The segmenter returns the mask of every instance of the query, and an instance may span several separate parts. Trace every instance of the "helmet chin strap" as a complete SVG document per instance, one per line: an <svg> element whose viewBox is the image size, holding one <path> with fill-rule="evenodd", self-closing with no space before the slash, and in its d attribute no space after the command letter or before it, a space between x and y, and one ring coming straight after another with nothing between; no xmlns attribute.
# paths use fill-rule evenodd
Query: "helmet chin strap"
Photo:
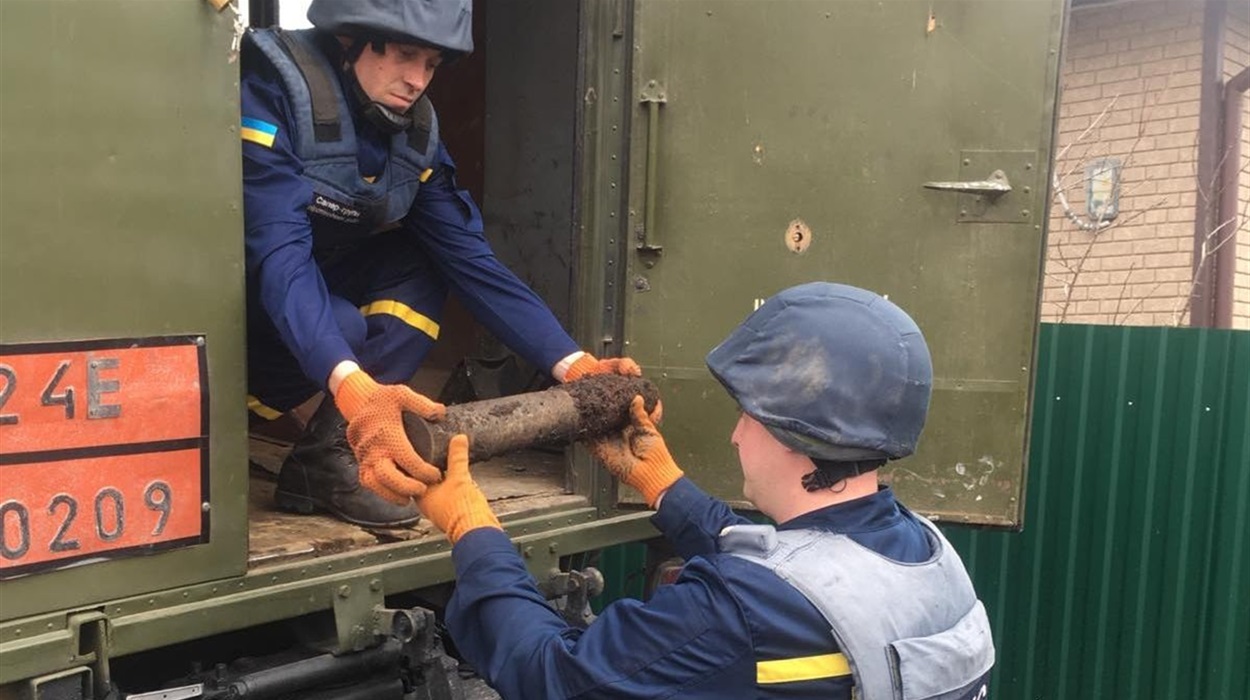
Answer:
<svg viewBox="0 0 1250 700"><path fill-rule="evenodd" d="M384 133L393 134L401 133L409 129L413 123L410 114L410 110L403 113L398 113L382 104L369 100L362 108L362 114L364 118Z"/></svg>
<svg viewBox="0 0 1250 700"><path fill-rule="evenodd" d="M395 134L403 132L412 126L411 109L401 113L371 99L360 84L354 69L357 60L370 41L357 38L345 52L342 71L346 82L361 114L367 121L384 133Z"/></svg>

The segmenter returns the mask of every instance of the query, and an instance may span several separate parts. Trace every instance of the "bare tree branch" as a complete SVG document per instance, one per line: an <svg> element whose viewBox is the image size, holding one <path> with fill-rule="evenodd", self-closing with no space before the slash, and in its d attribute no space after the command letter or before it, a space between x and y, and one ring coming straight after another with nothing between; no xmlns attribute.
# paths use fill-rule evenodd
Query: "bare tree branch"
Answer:
<svg viewBox="0 0 1250 700"><path fill-rule="evenodd" d="M1128 288L1128 283L1131 278L1137 262L1133 261L1129 266L1124 282L1121 286L1119 292L1119 296L1116 303L1115 311L1112 316L1112 325L1118 325L1118 314L1124 299L1125 293Z"/></svg>
<svg viewBox="0 0 1250 700"><path fill-rule="evenodd" d="M1187 292L1181 300L1173 315L1173 325L1179 326L1185 314L1189 312L1192 302L1194 293L1202 277L1201 273L1210 257L1214 255L1226 244L1236 239L1236 234L1246 227L1246 220L1243 215L1240 223L1226 236L1212 247L1207 244L1223 229L1228 227L1237 220L1237 217L1231 218L1221 223L1210 232L1205 234L1201 249L1199 261L1195 268L1200 273L1194 275Z"/></svg>
<svg viewBox="0 0 1250 700"><path fill-rule="evenodd" d="M1124 323L1127 324L1129 318L1141 308L1145 301L1147 299L1152 297L1154 292L1158 290L1162 283L1156 283L1148 293L1138 298L1136 304L1125 314Z"/></svg>

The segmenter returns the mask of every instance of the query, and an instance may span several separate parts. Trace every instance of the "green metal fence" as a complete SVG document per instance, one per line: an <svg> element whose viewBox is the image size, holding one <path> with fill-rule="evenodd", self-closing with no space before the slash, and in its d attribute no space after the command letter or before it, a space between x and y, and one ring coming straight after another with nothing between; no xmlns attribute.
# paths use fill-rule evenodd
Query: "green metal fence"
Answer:
<svg viewBox="0 0 1250 700"><path fill-rule="evenodd" d="M991 697L1014 699L1245 700L1250 692L1250 332L1195 329L1044 325L1040 335L1024 531L1017 533L946 526L945 531L964 558L990 614L999 654ZM605 551L602 561L612 595L639 595L641 545Z"/></svg>
<svg viewBox="0 0 1250 700"><path fill-rule="evenodd" d="M1250 695L1250 462L1250 333L1196 329L1136 328L1065 325L1044 327L1040 340L1024 532L1013 534L949 529L992 615L1000 656L996 680L998 698L1245 699Z"/></svg>

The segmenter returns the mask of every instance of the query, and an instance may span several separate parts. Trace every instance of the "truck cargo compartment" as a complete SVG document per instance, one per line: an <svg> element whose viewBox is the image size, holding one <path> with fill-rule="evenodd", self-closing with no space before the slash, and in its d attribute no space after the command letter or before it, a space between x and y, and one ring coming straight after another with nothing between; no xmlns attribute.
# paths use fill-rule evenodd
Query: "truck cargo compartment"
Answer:
<svg viewBox="0 0 1250 700"><path fill-rule="evenodd" d="M382 544L443 536L424 519L413 526L401 528L367 528L342 521L326 513L306 515L283 512L274 505L273 493L277 471L291 447L290 443L262 435L252 435L249 441L250 463L248 568L355 551ZM588 498L567 492L565 485L566 460L562 451L531 449L472 464L474 478L485 493L495 512L502 518L513 518L587 505Z"/></svg>

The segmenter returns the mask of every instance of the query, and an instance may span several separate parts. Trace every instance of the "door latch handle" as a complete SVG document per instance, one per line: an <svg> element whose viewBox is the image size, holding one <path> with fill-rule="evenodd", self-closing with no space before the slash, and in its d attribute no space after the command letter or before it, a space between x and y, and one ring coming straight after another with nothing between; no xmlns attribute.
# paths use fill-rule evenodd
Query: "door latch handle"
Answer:
<svg viewBox="0 0 1250 700"><path fill-rule="evenodd" d="M981 195L991 198L996 198L1013 190L1006 175L1002 170L995 170L988 179L976 181L936 181L923 183L925 188L943 191Z"/></svg>
<svg viewBox="0 0 1250 700"><path fill-rule="evenodd" d="M655 222L656 202L658 194L658 182L657 173L659 153L659 123L660 107L668 101L664 87L657 80L649 80L640 97L640 102L646 105L648 126L646 145L646 180L644 192L643 219L638 235L637 250L658 253L663 250Z"/></svg>

